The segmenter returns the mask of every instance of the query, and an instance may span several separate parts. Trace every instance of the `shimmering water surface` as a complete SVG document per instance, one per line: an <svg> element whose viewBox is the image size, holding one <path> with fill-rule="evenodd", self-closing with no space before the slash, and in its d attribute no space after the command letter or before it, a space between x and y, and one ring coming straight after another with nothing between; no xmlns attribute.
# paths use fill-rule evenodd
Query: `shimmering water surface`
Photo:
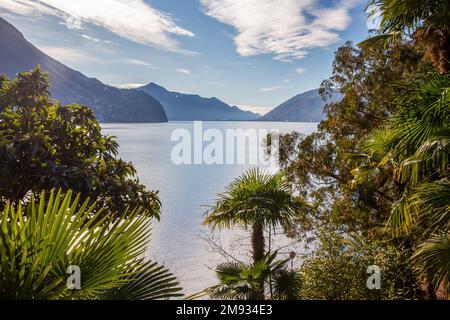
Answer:
<svg viewBox="0 0 450 320"><path fill-rule="evenodd" d="M159 190L162 207L161 221L153 223L151 246L148 253L149 257L163 263L175 273L187 293L197 292L215 283L213 268L222 257L205 238L212 236L234 254L245 254L245 252L235 252L241 245L229 246L233 239L240 244L246 242L245 238L235 239L236 234L244 235L244 231L216 232L212 233L200 223L206 206L212 204L217 193L222 192L225 186L252 165L175 165L171 159L171 150L178 143L171 141L172 131L182 128L189 130L193 135L194 122L171 122L158 124L103 124L103 129L106 134L116 136L120 145L120 156L127 161L132 161L137 170L140 181L150 189ZM227 129L247 128L277 130L283 133L295 130L307 134L316 130L317 123L238 122L203 122L203 129L216 128L223 132Z"/></svg>

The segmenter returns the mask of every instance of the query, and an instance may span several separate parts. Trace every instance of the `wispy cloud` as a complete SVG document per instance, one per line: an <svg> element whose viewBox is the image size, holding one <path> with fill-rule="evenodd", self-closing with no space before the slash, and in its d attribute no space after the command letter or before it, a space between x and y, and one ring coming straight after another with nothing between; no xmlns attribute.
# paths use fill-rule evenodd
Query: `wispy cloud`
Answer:
<svg viewBox="0 0 450 320"><path fill-rule="evenodd" d="M101 40L97 38L95 38L85 34L80 35L82 36L82 38L92 41L96 42L100 42Z"/></svg>
<svg viewBox="0 0 450 320"><path fill-rule="evenodd" d="M142 66L157 70L159 69L159 68L151 63L147 62L137 59L130 59L125 61L126 64L136 66Z"/></svg>
<svg viewBox="0 0 450 320"><path fill-rule="evenodd" d="M260 92L269 92L279 90L284 88L284 86L274 86L270 87L264 87L260 89Z"/></svg>
<svg viewBox="0 0 450 320"><path fill-rule="evenodd" d="M82 62L97 61L98 58L87 52L83 50L65 47L49 47L51 46L45 47L39 47L43 52L55 59L61 62L65 63Z"/></svg>
<svg viewBox="0 0 450 320"><path fill-rule="evenodd" d="M121 89L133 89L144 86L147 84L139 83L127 83L123 84L113 85Z"/></svg>
<svg viewBox="0 0 450 320"><path fill-rule="evenodd" d="M249 111L263 115L268 112L272 110L272 108L268 107L263 107L259 106L249 105L236 104L236 106L245 111Z"/></svg>
<svg viewBox="0 0 450 320"><path fill-rule="evenodd" d="M53 15L57 14L57 11L45 5L41 1L19 0L2 0L0 3L0 7L5 9L13 13L21 15L27 15L34 16L44 14L49 14Z"/></svg>
<svg viewBox="0 0 450 320"><path fill-rule="evenodd" d="M170 51L184 53L192 53L179 47L179 44L173 36L181 36L194 37L192 32L177 25L171 16L155 9L142 0L79 0L75 1L71 0L0 0L0 7L14 13L22 15L50 15L55 16L64 21L79 21L84 24L88 24L102 27L119 36L140 44L163 48Z"/></svg>
<svg viewBox="0 0 450 320"><path fill-rule="evenodd" d="M108 40L103 40L98 38L92 37L86 34L82 34L81 37L87 40L88 40L98 43L110 44L112 43Z"/></svg>
<svg viewBox="0 0 450 320"><path fill-rule="evenodd" d="M249 56L261 54L273 54L275 59L286 61L304 58L311 49L326 47L341 40L337 31L343 31L350 25L351 19L349 12L360 0L339 0L333 7L323 7L322 2L317 0L201 0L204 12L219 21L234 27L238 34L234 38L238 53L243 56Z"/></svg>
<svg viewBox="0 0 450 320"><path fill-rule="evenodd" d="M188 75L191 74L191 71L187 69L179 68L180 69L176 69L176 72Z"/></svg>
<svg viewBox="0 0 450 320"><path fill-rule="evenodd" d="M300 75L304 74L306 71L306 70L307 69L300 67L296 69L296 73Z"/></svg>

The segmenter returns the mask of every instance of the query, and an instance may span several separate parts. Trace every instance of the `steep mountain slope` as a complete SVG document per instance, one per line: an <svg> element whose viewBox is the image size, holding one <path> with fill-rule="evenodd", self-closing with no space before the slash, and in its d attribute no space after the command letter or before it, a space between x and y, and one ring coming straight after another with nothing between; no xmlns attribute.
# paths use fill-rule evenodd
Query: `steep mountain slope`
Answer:
<svg viewBox="0 0 450 320"><path fill-rule="evenodd" d="M261 116L251 112L244 111L235 106L231 106L223 102L216 98L204 98L198 95L186 94L170 91L154 83L151 83L138 89L142 90L160 101L164 108L169 120L179 121L206 120L214 121L217 120L255 120Z"/></svg>
<svg viewBox="0 0 450 320"><path fill-rule="evenodd" d="M319 94L319 89L311 90L297 95L283 103L259 119L262 121L276 121L299 122L320 122L325 116L323 109L325 103ZM335 94L329 102L334 101L338 101L342 98L339 94Z"/></svg>
<svg viewBox="0 0 450 320"><path fill-rule="evenodd" d="M98 120L104 122L167 122L167 117L160 103L153 97L139 90L120 89L106 85L94 78L87 77L50 57L27 41L24 37L16 28L0 17L0 72L13 79L17 73L30 70L40 64L43 70L49 72L52 97L59 100L63 104L76 103L89 106L93 109Z"/></svg>

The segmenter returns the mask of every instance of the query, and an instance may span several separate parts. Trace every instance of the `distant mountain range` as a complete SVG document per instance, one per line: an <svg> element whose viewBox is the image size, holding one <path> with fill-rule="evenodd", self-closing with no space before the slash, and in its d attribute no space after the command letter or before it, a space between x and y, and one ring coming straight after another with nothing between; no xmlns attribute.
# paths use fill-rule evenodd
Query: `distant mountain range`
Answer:
<svg viewBox="0 0 450 320"><path fill-rule="evenodd" d="M93 110L98 120L104 122L167 122L167 117L161 104L155 99L139 90L120 89L106 85L94 78L89 78L50 57L27 41L19 31L5 20L0 17L0 72L14 79L17 73L30 70L40 64L43 70L48 71L51 85L50 90L53 98L57 99L63 104L75 103L90 106Z"/></svg>
<svg viewBox="0 0 450 320"><path fill-rule="evenodd" d="M326 103L338 101L342 99L341 95L337 93L331 98L325 102L321 97L317 88L297 95L283 103L259 119L261 121L275 121L298 122L319 122L324 119L326 115L323 113L323 109Z"/></svg>
<svg viewBox="0 0 450 320"><path fill-rule="evenodd" d="M169 120L178 121L183 121L202 120L206 121L225 120L239 121L242 120L255 120L262 117L258 114L242 110L235 106L231 106L216 98L205 98L198 95L180 93L170 91L154 83L147 84L149 85L138 88L154 97L160 101L164 108Z"/></svg>
<svg viewBox="0 0 450 320"><path fill-rule="evenodd" d="M17 29L2 18L0 18L0 73L4 73L10 78L15 78L17 73L30 70L40 64L44 70L49 72L51 86L50 90L53 98L57 99L63 104L76 103L89 106L93 109L98 120L102 122L164 122L171 120L256 120L260 115L241 110L237 107L230 106L216 98L203 98L197 95L191 95L168 91L164 88L153 83L138 89L120 89L105 84L94 78L87 77L81 73L70 68L50 57L30 43L24 37Z"/></svg>
<svg viewBox="0 0 450 320"><path fill-rule="evenodd" d="M37 65L41 65L43 70L48 72L51 85L50 89L52 96L63 104L77 103L91 107L100 122L156 122L201 120L208 121L222 120L237 121L249 121L253 120L270 121L315 122L324 119L323 108L325 103L321 98L317 90L307 91L292 98L277 107L262 117L258 114L242 110L235 106L231 106L216 98L205 98L198 95L175 92L170 91L152 82L145 86L134 89L121 89L107 85L94 78L90 78L70 68L50 57L26 40L18 30L0 16L0 73L6 74L10 78L15 78L17 73L34 69ZM337 100L341 99L339 94L331 100Z"/></svg>

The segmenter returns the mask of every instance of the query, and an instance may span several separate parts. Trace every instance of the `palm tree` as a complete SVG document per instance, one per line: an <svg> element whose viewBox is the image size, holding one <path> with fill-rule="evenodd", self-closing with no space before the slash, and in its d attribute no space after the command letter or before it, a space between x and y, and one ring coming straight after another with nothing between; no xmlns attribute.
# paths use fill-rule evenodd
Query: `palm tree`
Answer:
<svg viewBox="0 0 450 320"><path fill-rule="evenodd" d="M438 0L434 1L422 0L371 0L366 9L369 15L374 16L380 15L381 19L378 31L379 35L370 38L362 42L360 45L366 47L400 41L404 36L413 38L416 44L426 50L426 55L437 68L441 74L450 72L450 2L446 0Z"/></svg>
<svg viewBox="0 0 450 320"><path fill-rule="evenodd" d="M48 198L43 191L38 201L33 196L25 209L20 202L16 207L7 202L0 218L0 299L112 299L118 297L122 299L156 299L180 296L180 289L175 277L165 268L154 262L144 261L143 257L149 238L151 220L138 209L131 211L126 218L113 219L111 214L103 214L101 210L96 211L96 203L90 204L88 200L80 204L80 194L72 200L72 191L68 192L64 195L52 191ZM81 273L81 288L72 290L66 283L70 274L67 273L69 265L78 267Z"/></svg>
<svg viewBox="0 0 450 320"><path fill-rule="evenodd" d="M213 228L229 228L233 225L241 225L247 228L252 227L252 251L254 264L263 259L265 255L265 247L264 228L269 227L274 229L281 226L287 231L293 228L295 220L300 214L301 203L293 195L291 187L284 178L282 173L272 175L264 172L259 169L251 169L236 179L227 187L224 193L219 194L215 204L206 214L203 223L209 225Z"/></svg>
<svg viewBox="0 0 450 320"><path fill-rule="evenodd" d="M412 83L408 83L402 88L403 92L396 100L397 110L386 126L372 132L365 143L366 157L361 166L353 171L356 184L377 174L389 172L391 180L403 188L402 194L394 202L390 221L394 236L400 236L405 233L409 233L414 227L424 242L418 246L414 259L418 271L436 288L443 282L450 289L449 247L450 227L450 126L450 75L435 76L430 79L417 79Z"/></svg>
<svg viewBox="0 0 450 320"><path fill-rule="evenodd" d="M423 275L427 280L430 286L431 292L433 295L438 289L440 285L443 285L447 293L450 294L450 234L448 233L436 234L434 235L420 245L413 258L418 274Z"/></svg>
<svg viewBox="0 0 450 320"><path fill-rule="evenodd" d="M269 286L273 288L271 298L283 300L288 300L297 299L300 291L300 279L298 273L293 270L289 270L286 266L287 260L275 260L278 252L273 252L265 255L263 259L254 263L249 265L238 262L228 262L220 264L216 269L216 274L220 284L207 289L205 293L210 295L212 298L225 299L252 300L264 300L264 289L261 285Z"/></svg>

